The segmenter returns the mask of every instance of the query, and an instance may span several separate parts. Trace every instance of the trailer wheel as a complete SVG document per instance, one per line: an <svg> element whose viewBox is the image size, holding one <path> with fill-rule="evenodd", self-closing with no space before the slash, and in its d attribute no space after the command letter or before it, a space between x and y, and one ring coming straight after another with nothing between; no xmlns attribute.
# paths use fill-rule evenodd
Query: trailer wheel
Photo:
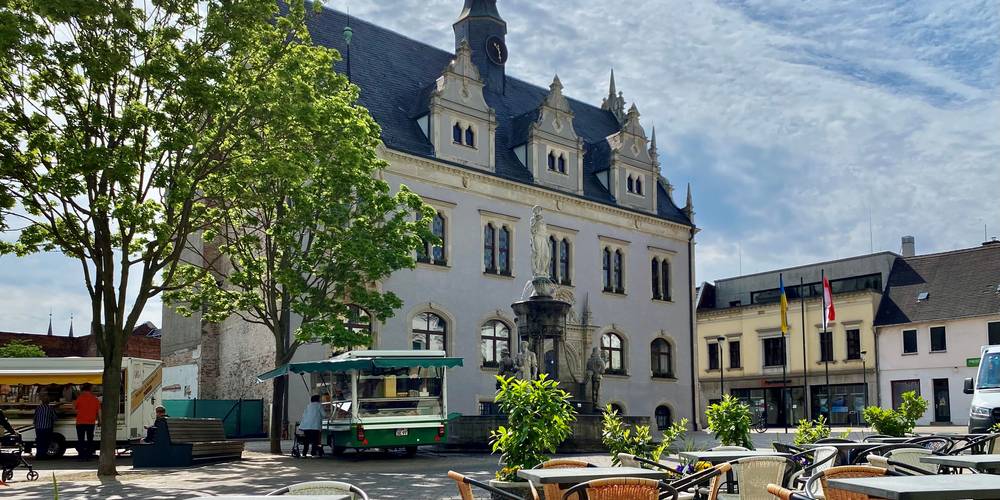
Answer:
<svg viewBox="0 0 1000 500"><path fill-rule="evenodd" d="M56 458L61 458L65 453L67 448L65 437L60 434L53 434L48 449L48 456Z"/></svg>

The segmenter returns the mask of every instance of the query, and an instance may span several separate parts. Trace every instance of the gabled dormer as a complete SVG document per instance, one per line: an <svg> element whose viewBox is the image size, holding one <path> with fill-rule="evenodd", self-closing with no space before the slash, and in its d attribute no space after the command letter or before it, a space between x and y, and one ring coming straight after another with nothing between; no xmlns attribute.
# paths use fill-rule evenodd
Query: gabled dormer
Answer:
<svg viewBox="0 0 1000 500"><path fill-rule="evenodd" d="M563 86L556 75L550 86L550 91L538 108L533 111L515 119L514 129L516 136L519 132L522 137L515 137L515 142L522 138L524 142L515 146L515 155L531 172L536 183L579 194L583 193L583 140L577 135L573 125L574 114L562 92Z"/></svg>
<svg viewBox="0 0 1000 500"><path fill-rule="evenodd" d="M441 159L456 162L489 171L495 171L495 142L496 118L494 110L488 106L483 97L484 83L475 64L471 60L472 50L467 42L461 41L455 57L435 82L431 90L427 115L417 118L419 125L433 145L435 156Z"/></svg>
<svg viewBox="0 0 1000 500"><path fill-rule="evenodd" d="M640 123L640 114L634 103L626 114L621 130L607 138L611 151L609 189L620 205L655 213L657 205L657 183L659 175L659 166L655 143L655 134L650 144Z"/></svg>

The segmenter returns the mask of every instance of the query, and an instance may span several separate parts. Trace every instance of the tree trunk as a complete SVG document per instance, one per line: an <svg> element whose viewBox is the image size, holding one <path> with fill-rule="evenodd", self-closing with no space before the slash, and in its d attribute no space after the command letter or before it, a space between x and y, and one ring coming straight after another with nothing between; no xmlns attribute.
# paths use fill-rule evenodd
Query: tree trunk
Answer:
<svg viewBox="0 0 1000 500"><path fill-rule="evenodd" d="M284 411L284 397L287 390L287 376L281 376L272 379L272 397L270 427L269 431L270 453L275 454L282 454L281 443L282 428Z"/></svg>
<svg viewBox="0 0 1000 500"><path fill-rule="evenodd" d="M121 371L122 363L122 346L118 339L119 335L105 331L101 334L114 338L107 342L107 348L113 352L103 352L104 364L104 369L102 377L102 395L101 414L99 420L101 438L98 471L98 476L115 476L117 472L115 464L117 432L117 420L119 412L119 401L123 383Z"/></svg>

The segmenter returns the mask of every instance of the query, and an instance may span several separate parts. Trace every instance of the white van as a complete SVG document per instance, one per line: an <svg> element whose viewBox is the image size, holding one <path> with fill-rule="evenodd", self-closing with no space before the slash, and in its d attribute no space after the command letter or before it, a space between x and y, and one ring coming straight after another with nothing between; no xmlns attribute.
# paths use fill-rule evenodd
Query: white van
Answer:
<svg viewBox="0 0 1000 500"><path fill-rule="evenodd" d="M967 377L964 381L964 393L973 395L970 411L969 433L988 433L993 425L1000 423L1000 346L983 346L979 367L978 380Z"/></svg>
<svg viewBox="0 0 1000 500"><path fill-rule="evenodd" d="M62 358L5 358L0 365L0 404L15 429L32 427L35 408L43 394L48 396L57 418L48 452L50 456L62 456L66 449L76 447L75 412L73 404L82 384L90 382L94 394L100 397L110 397L102 392L103 359L96 357L66 357ZM155 406L160 403L162 384L162 361L136 358L124 358L122 364L122 391L116 397L120 403L115 434L120 447L144 436L144 427L154 423ZM25 445L34 448L35 435L33 428L22 433ZM99 425L95 431L95 441L99 441L102 429Z"/></svg>

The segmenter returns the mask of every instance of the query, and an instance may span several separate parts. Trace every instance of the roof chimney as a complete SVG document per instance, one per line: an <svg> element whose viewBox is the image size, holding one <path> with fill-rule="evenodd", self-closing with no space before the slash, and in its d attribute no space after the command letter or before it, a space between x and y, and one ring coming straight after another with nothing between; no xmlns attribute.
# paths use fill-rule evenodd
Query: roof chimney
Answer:
<svg viewBox="0 0 1000 500"><path fill-rule="evenodd" d="M903 257L911 257L915 256L915 238L912 236L903 236L901 246L901 253Z"/></svg>

